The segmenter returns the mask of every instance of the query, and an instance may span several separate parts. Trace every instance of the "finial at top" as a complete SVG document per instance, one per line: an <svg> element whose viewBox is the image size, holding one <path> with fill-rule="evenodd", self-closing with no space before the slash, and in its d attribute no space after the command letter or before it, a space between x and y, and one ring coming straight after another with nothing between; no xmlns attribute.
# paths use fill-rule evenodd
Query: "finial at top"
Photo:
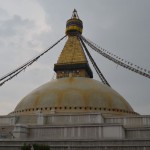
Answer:
<svg viewBox="0 0 150 150"><path fill-rule="evenodd" d="M75 8L72 14L72 17L70 18L75 18L79 19L79 17L77 13L77 10Z"/></svg>

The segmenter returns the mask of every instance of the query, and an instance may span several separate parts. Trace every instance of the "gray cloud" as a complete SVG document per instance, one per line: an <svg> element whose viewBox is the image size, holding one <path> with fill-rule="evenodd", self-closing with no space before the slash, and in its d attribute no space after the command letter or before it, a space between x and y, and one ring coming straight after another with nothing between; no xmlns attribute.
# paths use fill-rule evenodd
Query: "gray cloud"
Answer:
<svg viewBox="0 0 150 150"><path fill-rule="evenodd" d="M30 21L26 19L27 20L22 20L20 16L16 15L14 16L12 16L14 17L8 20L0 21L0 36L3 37L8 37L12 38L12 36L15 36L19 30L24 30L20 28L25 27L26 30L29 26L27 25L31 22Z"/></svg>

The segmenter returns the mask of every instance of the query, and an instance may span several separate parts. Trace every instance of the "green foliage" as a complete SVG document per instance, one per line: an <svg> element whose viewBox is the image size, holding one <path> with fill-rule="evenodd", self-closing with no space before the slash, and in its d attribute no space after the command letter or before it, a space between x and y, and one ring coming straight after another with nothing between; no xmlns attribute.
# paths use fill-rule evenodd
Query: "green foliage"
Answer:
<svg viewBox="0 0 150 150"><path fill-rule="evenodd" d="M30 145L28 145L24 144L21 148L21 150L31 150Z"/></svg>
<svg viewBox="0 0 150 150"><path fill-rule="evenodd" d="M34 150L50 150L50 147L48 145L44 145L34 144L33 145ZM31 145L29 143L28 145L24 144L21 148L21 150L31 150Z"/></svg>

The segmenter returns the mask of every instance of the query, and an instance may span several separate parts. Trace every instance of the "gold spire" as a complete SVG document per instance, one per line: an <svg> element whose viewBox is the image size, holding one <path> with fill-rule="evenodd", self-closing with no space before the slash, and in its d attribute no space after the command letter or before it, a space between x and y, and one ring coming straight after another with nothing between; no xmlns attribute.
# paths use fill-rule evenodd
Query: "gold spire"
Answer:
<svg viewBox="0 0 150 150"><path fill-rule="evenodd" d="M72 18L67 21L66 28L66 34L68 35L68 39L59 57L57 62L54 66L54 71L56 72L57 76L57 78L68 77L71 72L72 76L83 77L88 77L92 78L93 76L92 72L90 68L85 54L83 50L80 42L77 36L78 34L82 34L82 30L83 26L82 22L79 18L76 10L74 10L73 13Z"/></svg>
<svg viewBox="0 0 150 150"><path fill-rule="evenodd" d="M78 40L77 36L70 36L67 41L63 49L59 58L58 59L57 64L63 64L68 63L70 64L82 62L80 63L87 63L87 60L83 50L80 43L79 38Z"/></svg>

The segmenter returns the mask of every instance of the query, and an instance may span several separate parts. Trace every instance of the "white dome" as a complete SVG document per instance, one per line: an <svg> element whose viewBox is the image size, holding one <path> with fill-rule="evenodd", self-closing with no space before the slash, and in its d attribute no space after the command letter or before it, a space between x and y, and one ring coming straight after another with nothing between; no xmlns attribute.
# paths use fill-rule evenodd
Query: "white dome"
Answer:
<svg viewBox="0 0 150 150"><path fill-rule="evenodd" d="M17 106L12 114L32 114L36 112L34 111L40 110L44 113L49 113L53 110L57 113L68 113L73 112L71 113L86 112L98 112L114 114L118 114L122 115L127 114L134 115L136 114L133 110L132 108L124 98L111 88L98 81L89 78L77 77L69 77L67 78L63 78L54 80L43 85L36 89L32 92L23 98Z"/></svg>

